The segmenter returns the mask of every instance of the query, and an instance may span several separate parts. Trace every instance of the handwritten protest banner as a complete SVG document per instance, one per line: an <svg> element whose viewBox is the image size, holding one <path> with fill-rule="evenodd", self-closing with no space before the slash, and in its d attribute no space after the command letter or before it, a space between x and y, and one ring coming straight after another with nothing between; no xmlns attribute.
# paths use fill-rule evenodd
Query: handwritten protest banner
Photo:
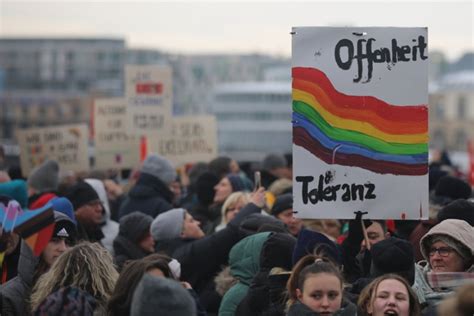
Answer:
<svg viewBox="0 0 474 316"><path fill-rule="evenodd" d="M139 65L127 65L125 68L125 88L128 116L128 124L130 131L138 135L147 135L162 131L168 128L169 119L172 114L172 72L170 67L163 66Z"/></svg>
<svg viewBox="0 0 474 316"><path fill-rule="evenodd" d="M69 170L74 171L86 171L89 169L88 148L88 129L86 124L75 124L73 125L65 125L53 127L23 129L17 130L17 137L21 152L20 157L21 168L24 176L27 176L33 168L48 159L53 159L57 161L63 171Z"/></svg>
<svg viewBox="0 0 474 316"><path fill-rule="evenodd" d="M294 208L299 218L354 218L354 211L368 211L367 218L419 219L428 217L428 56L426 28L356 28L302 27L293 29L292 84L293 114Z"/></svg>
<svg viewBox="0 0 474 316"><path fill-rule="evenodd" d="M171 127L166 133L156 134L149 139L150 151L162 155L171 161L176 165L199 161L209 161L217 156L217 136L216 121L214 116L189 116L185 117L174 117L171 122Z"/></svg>
<svg viewBox="0 0 474 316"><path fill-rule="evenodd" d="M95 169L104 169L115 168L119 169L136 167L139 163L139 138L129 132L127 127L127 104L125 98L111 98L107 99L96 99L94 103L94 120L95 160Z"/></svg>

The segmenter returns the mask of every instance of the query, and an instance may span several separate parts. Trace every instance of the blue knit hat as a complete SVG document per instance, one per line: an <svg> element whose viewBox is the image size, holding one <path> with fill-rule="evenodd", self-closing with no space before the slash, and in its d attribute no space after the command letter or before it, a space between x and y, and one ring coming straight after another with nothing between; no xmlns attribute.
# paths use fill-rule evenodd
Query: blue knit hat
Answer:
<svg viewBox="0 0 474 316"><path fill-rule="evenodd" d="M317 232L305 229L302 229L298 235L297 242L295 248L293 252L293 258L292 260L294 265L303 257L310 254L314 254L315 250L317 250L319 254L328 258L340 266L343 264L342 259L342 255L341 251L338 246L322 233Z"/></svg>
<svg viewBox="0 0 474 316"><path fill-rule="evenodd" d="M67 216L77 225L77 224L72 203L67 198L63 197L55 197L57 198L53 198L50 202L52 204L53 210L60 212L66 215Z"/></svg>
<svg viewBox="0 0 474 316"><path fill-rule="evenodd" d="M229 181L232 187L232 191L234 192L243 191L245 190L245 185L239 175L232 174L228 174L226 177Z"/></svg>

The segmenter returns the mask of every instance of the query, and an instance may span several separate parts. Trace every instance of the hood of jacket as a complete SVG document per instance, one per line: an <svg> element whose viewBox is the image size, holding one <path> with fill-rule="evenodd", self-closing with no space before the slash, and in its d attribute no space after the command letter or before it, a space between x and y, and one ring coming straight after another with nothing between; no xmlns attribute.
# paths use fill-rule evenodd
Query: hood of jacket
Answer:
<svg viewBox="0 0 474 316"><path fill-rule="evenodd" d="M87 182L95 190L103 206L104 210L104 221L106 221L110 220L110 213L111 215L109 202L108 200L106 191L104 185L102 181L97 179L88 178L83 181Z"/></svg>
<svg viewBox="0 0 474 316"><path fill-rule="evenodd" d="M243 239L232 248L229 255L229 263L231 270L231 274L243 284L249 286L253 278L258 272L260 268L260 254L265 243L271 234L270 231L249 236Z"/></svg>
<svg viewBox="0 0 474 316"><path fill-rule="evenodd" d="M447 219L435 226L427 233L421 238L420 243L420 249L423 256L426 260L429 260L429 248L434 236L440 235L447 236L462 244L471 251L471 255L474 255L474 227L473 227L465 221L456 219Z"/></svg>
<svg viewBox="0 0 474 316"><path fill-rule="evenodd" d="M305 305L300 302L296 302L295 304L291 305L288 312L287 316L314 316L319 315L319 313L312 311L309 307ZM335 316L352 316L357 315L357 309L356 305L348 301L343 299L341 308L332 314Z"/></svg>
<svg viewBox="0 0 474 316"><path fill-rule="evenodd" d="M32 250L23 239L21 239L21 246L20 255L18 263L18 275L28 286L32 287L34 274L39 262L39 257L35 257Z"/></svg>
<svg viewBox="0 0 474 316"><path fill-rule="evenodd" d="M140 259L148 255L148 254L137 245L125 237L119 235L113 240L113 245L114 253L115 257L121 256L125 257L129 260L133 260Z"/></svg>
<svg viewBox="0 0 474 316"><path fill-rule="evenodd" d="M173 194L169 188L158 178L148 174L142 173L139 177L134 187L130 190L129 195L130 198L143 199L149 198L160 197L171 203L173 202Z"/></svg>

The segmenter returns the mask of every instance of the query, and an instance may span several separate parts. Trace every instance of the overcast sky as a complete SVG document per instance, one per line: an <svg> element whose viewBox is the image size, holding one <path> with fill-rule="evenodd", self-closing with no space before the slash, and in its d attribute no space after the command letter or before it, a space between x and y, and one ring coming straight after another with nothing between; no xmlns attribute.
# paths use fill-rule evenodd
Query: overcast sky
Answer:
<svg viewBox="0 0 474 316"><path fill-rule="evenodd" d="M0 0L0 36L57 37L105 37L110 36L124 38L128 46L136 48L154 48L176 53L264 53L283 56L291 56L291 38L289 34L292 26L405 26L428 27L428 44L430 50L438 49L444 51L450 59L459 58L464 51L473 49L473 1L420 1L416 2L406 1L381 2L339 1L281 2L269 1L258 2L196 1L163 2L159 1L72 1L68 0L56 1L46 1Z"/></svg>

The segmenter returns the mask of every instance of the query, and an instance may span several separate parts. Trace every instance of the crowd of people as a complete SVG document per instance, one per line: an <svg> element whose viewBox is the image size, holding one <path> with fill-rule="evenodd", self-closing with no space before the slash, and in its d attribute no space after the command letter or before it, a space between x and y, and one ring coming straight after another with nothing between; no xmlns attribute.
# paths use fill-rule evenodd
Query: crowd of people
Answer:
<svg viewBox="0 0 474 316"><path fill-rule="evenodd" d="M472 188L448 159L432 162L429 169L430 211L429 220L366 220L361 212L355 212L353 220L295 218L293 207L291 155L270 154L255 167L261 174L261 182L257 183L230 157L218 157L208 163L199 162L177 169L166 158L150 153L125 181L114 171L73 173L61 169L55 160L47 160L32 170L27 179L22 178L18 168L6 165L0 166L0 207L5 208L14 200L26 211L48 206L54 210L54 227L51 237L38 257L21 235L1 230L0 251L4 254L1 269L1 315L200 315L374 315L416 316L421 315L474 315L474 204Z"/></svg>

